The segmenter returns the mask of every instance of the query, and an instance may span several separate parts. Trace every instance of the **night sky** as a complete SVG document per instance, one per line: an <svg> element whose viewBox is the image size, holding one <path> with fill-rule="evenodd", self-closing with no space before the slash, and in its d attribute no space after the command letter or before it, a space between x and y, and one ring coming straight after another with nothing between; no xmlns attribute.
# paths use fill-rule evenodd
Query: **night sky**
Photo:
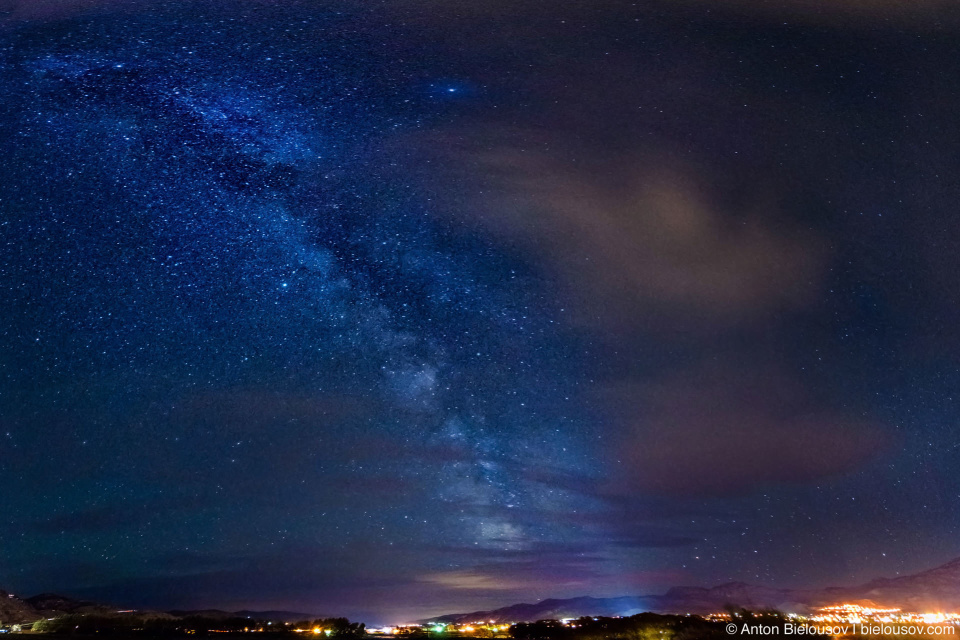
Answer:
<svg viewBox="0 0 960 640"><path fill-rule="evenodd" d="M0 586L23 596L50 590L131 607L284 608L383 623L551 597L629 595L734 580L787 587L842 585L929 568L960 555L960 14L954 2L873 0L657 0L580 2L481 0L131 2L4 0L0 13Z"/></svg>

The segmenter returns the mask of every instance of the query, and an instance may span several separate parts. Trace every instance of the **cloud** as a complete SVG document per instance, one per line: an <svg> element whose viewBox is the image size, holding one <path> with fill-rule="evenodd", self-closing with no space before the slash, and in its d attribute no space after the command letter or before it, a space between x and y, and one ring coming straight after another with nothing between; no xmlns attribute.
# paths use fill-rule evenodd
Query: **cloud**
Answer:
<svg viewBox="0 0 960 640"><path fill-rule="evenodd" d="M490 0L480 3L451 3L440 0L399 0L391 4L390 10L402 13L406 20L416 20L420 25L449 29L451 24L458 26L454 33L462 34L465 30L479 38L500 39L513 44L518 40L540 40L522 37L536 23L539 33L547 31L564 21L581 24L628 18L654 22L673 17L699 23L710 21L727 25L746 20L781 25L785 22L812 25L837 26L855 30L864 30L887 26L925 30L960 25L960 12L953 0L645 0L641 2L627 2L623 0L598 0L592 3L531 1ZM490 21L496 21L497 29L490 29Z"/></svg>
<svg viewBox="0 0 960 640"><path fill-rule="evenodd" d="M466 220L542 259L578 302L585 321L620 330L709 330L741 324L769 314L799 308L813 298L825 263L825 243L814 233L789 221L759 187L753 200L730 206L694 168L672 160L667 154L639 155L605 166L597 150L580 153L585 162L569 160L578 154L569 150L537 151L548 145L531 132L499 130L474 135L453 154L465 192L476 194L461 210Z"/></svg>
<svg viewBox="0 0 960 640"><path fill-rule="evenodd" d="M606 399L620 408L628 425L620 435L615 452L618 485L616 492L697 497L721 496L747 492L777 484L818 482L858 469L890 448L893 434L875 421L818 405L791 380L772 371L762 369L748 375L719 369L693 371L654 384L628 383L606 393Z"/></svg>
<svg viewBox="0 0 960 640"><path fill-rule="evenodd" d="M530 592L539 592L548 584L555 593L574 588L588 589L608 576L609 558L595 549L575 556L559 556L537 552L520 554L515 557L506 556L500 561L480 563L467 568L429 573L419 577L420 582L439 585L446 589L483 592L498 591L517 591L517 597L529 597Z"/></svg>
<svg viewBox="0 0 960 640"><path fill-rule="evenodd" d="M505 579L471 570L453 571L428 574L422 577L423 581L437 584L449 589L466 590L507 590L520 589L530 584L520 581Z"/></svg>
<svg viewBox="0 0 960 640"><path fill-rule="evenodd" d="M919 27L941 25L948 22L957 23L958 13L956 3L949 0L913 0L909 2L898 0L846 0L839 2L831 0L723 0L682 0L682 3L727 12L735 12L778 20L789 19L820 23L837 23L852 27L874 25L878 22Z"/></svg>

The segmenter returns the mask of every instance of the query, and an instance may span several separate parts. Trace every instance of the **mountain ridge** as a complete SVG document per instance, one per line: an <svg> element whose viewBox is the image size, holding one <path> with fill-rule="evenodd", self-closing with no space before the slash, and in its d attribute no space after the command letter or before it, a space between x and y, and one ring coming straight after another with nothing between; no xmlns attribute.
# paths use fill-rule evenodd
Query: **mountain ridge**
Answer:
<svg viewBox="0 0 960 640"><path fill-rule="evenodd" d="M960 611L960 556L934 568L914 574L889 578L878 578L856 586L813 589L787 589L737 582L730 582L710 587L676 586L659 595L621 596L610 598L596 598L585 596L563 599L552 598L533 604L521 603L490 610L447 614L427 619L423 622L452 623L466 623L479 621L510 622L528 622L551 618L573 618L583 616L632 615L639 608L649 612L681 614L688 613L703 614L720 611L729 606L751 609L775 609L796 613L805 613L816 607L843 602L866 601L875 605L915 611Z"/></svg>
<svg viewBox="0 0 960 640"><path fill-rule="evenodd" d="M202 617L214 619L247 618L277 622L292 622L325 617L312 614L278 610L266 611L241 610L232 612L216 609L158 611L141 609L124 611L102 604L53 593L44 593L26 598L22 598L0 589L0 625L28 624L44 618L48 618L64 615L93 615L112 616L128 614L154 618L175 618Z"/></svg>
<svg viewBox="0 0 960 640"><path fill-rule="evenodd" d="M960 556L934 568L903 576L877 578L856 586L813 589L786 589L739 582L729 582L710 587L676 586L659 595L623 596L604 598L585 596L564 599L550 598L534 603L517 603L495 609L440 615L421 621L439 623L470 623L478 621L504 623L580 617L630 615L641 612L705 614L722 610L729 606L751 609L774 609L794 613L805 613L816 607L844 602L865 602L884 607L895 607L910 611L960 611ZM0 625L20 624L65 614L108 615L122 614L116 608L46 592L25 599L0 589ZM137 611L138 615L183 617L198 616L221 618L240 617L287 622L324 617L319 615L285 611L258 611L246 610L231 612L214 609L207 610Z"/></svg>

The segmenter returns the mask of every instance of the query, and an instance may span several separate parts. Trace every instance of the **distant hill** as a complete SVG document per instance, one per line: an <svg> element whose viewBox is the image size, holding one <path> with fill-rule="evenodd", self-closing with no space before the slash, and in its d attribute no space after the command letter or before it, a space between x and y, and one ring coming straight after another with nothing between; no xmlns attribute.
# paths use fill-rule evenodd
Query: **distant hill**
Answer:
<svg viewBox="0 0 960 640"><path fill-rule="evenodd" d="M282 622L297 622L307 620L314 620L332 617L330 616L280 610L272 611L256 611L242 610L235 613L236 615L263 620L277 621Z"/></svg>
<svg viewBox="0 0 960 640"><path fill-rule="evenodd" d="M188 617L195 616L213 619L247 618L252 619L279 622L297 622L307 620L314 620L326 617L314 614L278 610L264 611L244 610L232 612L216 609L208 609L204 610L175 610L168 612L177 617Z"/></svg>
<svg viewBox="0 0 960 640"><path fill-rule="evenodd" d="M24 601L31 606L43 617L51 617L66 614L106 614L115 613L115 609L104 605L86 601L78 600L57 594L45 593L27 598Z"/></svg>
<svg viewBox="0 0 960 640"><path fill-rule="evenodd" d="M32 622L42 617L31 604L8 592L0 590L0 624L18 624Z"/></svg>
<svg viewBox="0 0 960 640"><path fill-rule="evenodd" d="M551 599L533 604L523 603L492 610L451 614L430 618L429 622L466 623L478 621L511 622L530 622L543 619L573 618L583 616L627 616L642 611L661 613L707 613L719 611L730 605L751 609L776 609L789 612L804 613L813 607L852 601L868 601L878 606L893 607L916 611L934 610L960 611L960 557L939 567L913 575L878 579L855 587L836 587L814 590L778 589L736 582L710 587L674 587L662 595L630 596L611 598L580 597L567 599Z"/></svg>
<svg viewBox="0 0 960 640"><path fill-rule="evenodd" d="M232 612L212 609L208 610L178 611L164 612L143 610L131 611L118 611L117 608L56 594L46 593L26 598L21 598L0 589L0 626L6 625L30 623L45 618L53 618L64 615L133 616L143 619L197 617L225 620L233 618L245 618L276 622L294 622L304 620L311 620L323 617L312 614L286 611L253 611L247 610Z"/></svg>
<svg viewBox="0 0 960 640"><path fill-rule="evenodd" d="M850 599L866 599L885 606L896 606L906 609L937 609L947 611L960 611L960 557L945 564L930 570L915 574L893 578L879 578L858 587L848 589L838 588L825 589L815 593L820 601L835 600L839 597Z"/></svg>
<svg viewBox="0 0 960 640"><path fill-rule="evenodd" d="M879 606L894 607L915 611L941 610L955 612L960 611L960 557L939 567L915 574L893 578L879 578L858 586L805 590L779 589L736 582L710 587L674 587L662 595L628 596L609 598L580 597L565 599L550 599L535 603L522 603L491 610L449 614L432 618L428 622L461 623L488 621L500 623L595 616L625 616L646 611L660 613L711 613L731 605L755 610L772 608L788 612L803 613L813 607L844 602L868 601ZM162 612L140 611L128 613L118 612L114 607L47 593L23 599L0 589L0 625L20 624L66 614L129 615L151 618L196 616L216 619L243 618L280 622L292 622L326 617L320 615L286 611L241 611L203 610Z"/></svg>
<svg viewBox="0 0 960 640"><path fill-rule="evenodd" d="M0 625L7 625L31 623L41 619L54 618L65 615L111 616L134 615L144 619L155 618L173 618L169 613L152 611L120 612L114 607L88 601L80 600L57 594L46 593L22 599L0 589Z"/></svg>
<svg viewBox="0 0 960 640"><path fill-rule="evenodd" d="M584 615L608 616L629 615L649 610L650 598L627 597L609 598L580 597L568 599L549 599L535 604L523 603L492 610L458 614L451 614L429 619L431 622L460 624L480 621L502 623L548 619L559 619Z"/></svg>

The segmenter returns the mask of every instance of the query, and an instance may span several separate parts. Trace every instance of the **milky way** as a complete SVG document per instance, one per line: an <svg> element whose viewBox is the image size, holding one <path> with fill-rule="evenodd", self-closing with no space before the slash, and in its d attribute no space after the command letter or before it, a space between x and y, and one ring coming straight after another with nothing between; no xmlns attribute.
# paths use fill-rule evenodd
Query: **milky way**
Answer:
<svg viewBox="0 0 960 640"><path fill-rule="evenodd" d="M21 33L6 54L3 85L17 88L4 100L15 126L6 129L4 305L24 310L5 317L7 379L44 378L45 384L4 393L18 423L8 436L14 452L47 447L48 461L31 462L22 496L37 493L36 465L48 464L42 500L16 506L39 515L93 505L117 528L97 546L83 540L65 544L59 561L126 565L143 539L166 538L160 545L219 556L243 552L252 536L268 546L309 545L318 537L333 550L367 544L446 544L498 549L522 548L530 536L548 540L559 535L511 514L547 499L569 508L571 499L523 475L540 465L575 469L581 461L564 407L572 388L550 330L563 310L545 295L529 265L469 231L437 222L428 199L404 179L400 167L409 157L383 140L417 129L457 108L433 90L424 69L391 59L371 44L381 33L357 37L332 16L202 14L186 22L168 16L84 23L62 34ZM304 549L297 561L327 565L327 550ZM169 525L190 507L191 531Z"/></svg>
<svg viewBox="0 0 960 640"><path fill-rule="evenodd" d="M866 8L855 23L789 6L787 24L763 11L712 16L709 2L689 2L675 10L602 5L597 11L479 7L454 16L428 2L360 9L352 3L171 3L13 6L0 32L0 284L0 481L2 485L0 584L19 591L63 591L133 606L289 608L384 621L539 597L645 593L677 583L737 579L806 586L915 569L956 554L956 451L951 291L955 258L942 245L958 160L942 134L958 96L948 82L952 46L929 16ZM919 540L928 551L914 557L905 550Z"/></svg>

